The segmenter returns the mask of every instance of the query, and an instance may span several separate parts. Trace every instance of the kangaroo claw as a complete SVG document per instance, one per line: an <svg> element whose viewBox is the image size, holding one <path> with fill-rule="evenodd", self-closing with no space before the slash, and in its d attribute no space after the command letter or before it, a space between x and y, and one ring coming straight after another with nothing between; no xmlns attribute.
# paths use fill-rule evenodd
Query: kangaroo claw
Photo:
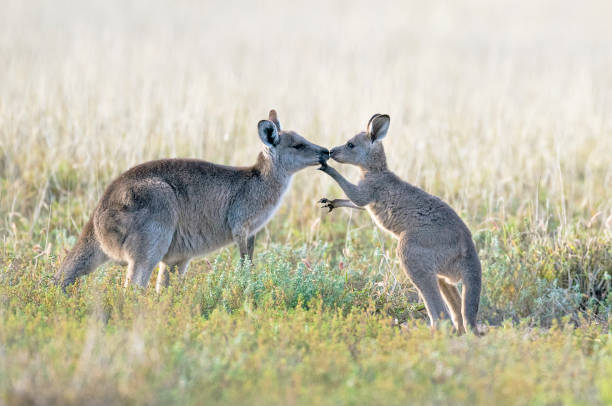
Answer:
<svg viewBox="0 0 612 406"><path fill-rule="evenodd" d="M335 207L330 203L331 204L327 204L320 207L323 208L327 208L329 209L328 212L331 212Z"/></svg>
<svg viewBox="0 0 612 406"><path fill-rule="evenodd" d="M323 198L319 200L318 203L323 204L321 207L322 208L327 208L330 210L327 212L331 212L335 207L332 201L331 201L326 198Z"/></svg>

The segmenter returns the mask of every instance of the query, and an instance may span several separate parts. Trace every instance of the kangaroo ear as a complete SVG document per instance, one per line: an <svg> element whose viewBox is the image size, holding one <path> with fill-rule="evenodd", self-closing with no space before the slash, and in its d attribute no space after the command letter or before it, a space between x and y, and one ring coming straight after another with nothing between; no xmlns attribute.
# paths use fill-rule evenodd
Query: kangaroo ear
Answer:
<svg viewBox="0 0 612 406"><path fill-rule="evenodd" d="M390 122L390 117L387 115L375 114L370 120L368 127L368 133L373 143L375 141L382 140L386 136L389 128Z"/></svg>
<svg viewBox="0 0 612 406"><path fill-rule="evenodd" d="M272 121L268 120L261 120L258 124L258 132L260 138L264 144L270 147L274 147L279 144L280 138L277 127Z"/></svg>
<svg viewBox="0 0 612 406"><path fill-rule="evenodd" d="M372 121L377 117L381 115L377 113L378 114L374 114L369 120L367 124L367 132L370 133L370 129Z"/></svg>
<svg viewBox="0 0 612 406"><path fill-rule="evenodd" d="M276 126L278 131L279 131L280 133L281 129L280 123L278 119L276 110L272 109L269 113L269 121L272 121Z"/></svg>

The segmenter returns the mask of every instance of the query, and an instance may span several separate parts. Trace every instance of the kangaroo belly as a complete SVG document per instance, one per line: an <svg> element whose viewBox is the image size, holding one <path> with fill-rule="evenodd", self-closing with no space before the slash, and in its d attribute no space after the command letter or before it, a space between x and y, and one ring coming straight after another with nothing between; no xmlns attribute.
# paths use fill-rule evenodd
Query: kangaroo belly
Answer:
<svg viewBox="0 0 612 406"><path fill-rule="evenodd" d="M206 254L231 243L232 239L231 232L223 220L223 216L220 215L213 219L203 214L200 216L189 216L177 225L167 256L174 258L184 259Z"/></svg>

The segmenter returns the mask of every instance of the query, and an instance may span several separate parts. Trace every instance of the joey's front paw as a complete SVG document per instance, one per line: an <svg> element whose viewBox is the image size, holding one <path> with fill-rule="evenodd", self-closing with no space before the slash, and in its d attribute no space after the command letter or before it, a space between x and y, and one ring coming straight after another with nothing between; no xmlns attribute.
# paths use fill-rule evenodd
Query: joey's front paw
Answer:
<svg viewBox="0 0 612 406"><path fill-rule="evenodd" d="M321 163L321 166L317 169L331 176L335 171L335 169L327 164L328 163Z"/></svg>
<svg viewBox="0 0 612 406"><path fill-rule="evenodd" d="M323 198L319 200L318 203L322 204L321 208L328 208L330 213L334 208L336 208L333 202L334 201L331 201L326 198Z"/></svg>

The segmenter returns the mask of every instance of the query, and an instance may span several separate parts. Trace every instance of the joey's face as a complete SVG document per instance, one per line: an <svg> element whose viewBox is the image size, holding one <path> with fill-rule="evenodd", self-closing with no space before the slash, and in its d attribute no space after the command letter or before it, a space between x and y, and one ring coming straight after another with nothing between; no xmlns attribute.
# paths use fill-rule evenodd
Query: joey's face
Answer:
<svg viewBox="0 0 612 406"><path fill-rule="evenodd" d="M361 132L355 135L344 144L331 149L330 153L330 157L336 161L342 163L352 164L365 169L375 167L379 164L377 161L384 160L384 154L381 141L386 135L389 127L390 119L388 115L375 114L369 121L367 127L367 131Z"/></svg>
<svg viewBox="0 0 612 406"><path fill-rule="evenodd" d="M367 132L360 132L348 140L345 144L335 147L330 150L330 157L336 161L341 163L345 163L360 166L364 166L367 162L368 156L370 155L370 151L374 145Z"/></svg>
<svg viewBox="0 0 612 406"><path fill-rule="evenodd" d="M278 167L291 173L298 171L307 167L323 164L329 159L329 151L325 148L311 142L293 131L281 131L279 122L277 118L276 111L270 111L269 120L263 120L259 122L258 127L259 136L264 144L269 148L269 152Z"/></svg>

